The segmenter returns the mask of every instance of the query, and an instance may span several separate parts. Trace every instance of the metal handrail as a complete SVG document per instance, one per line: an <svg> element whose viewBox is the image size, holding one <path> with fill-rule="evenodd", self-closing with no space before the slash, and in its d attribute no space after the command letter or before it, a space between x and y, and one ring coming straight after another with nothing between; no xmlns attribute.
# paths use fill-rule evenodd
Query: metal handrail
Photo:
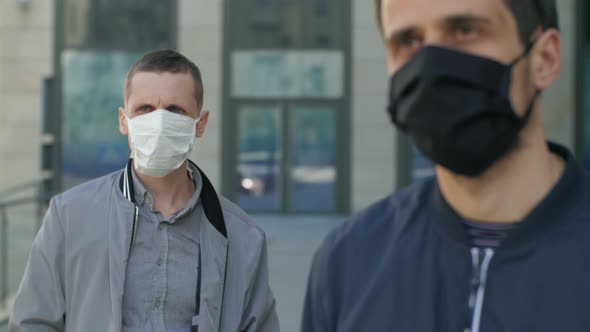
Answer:
<svg viewBox="0 0 590 332"><path fill-rule="evenodd" d="M3 189L0 193L0 199L4 199L7 197L13 196L21 192L28 190L34 189L39 190L43 182L51 179L51 174L45 173L41 175L41 177L36 179L21 183L8 188Z"/></svg>
<svg viewBox="0 0 590 332"><path fill-rule="evenodd" d="M4 190L0 192L0 198L6 197L13 196L17 193L27 190L34 189L38 189L39 185L43 179L36 179L38 180L33 180L5 189Z"/></svg>
<svg viewBox="0 0 590 332"><path fill-rule="evenodd" d="M6 208L19 206L34 203L39 203L41 200L39 196L35 195L34 197L29 197L10 200L2 201L0 201L0 209L6 209Z"/></svg>
<svg viewBox="0 0 590 332"><path fill-rule="evenodd" d="M42 206L46 200L48 195L36 194L36 195L20 198L15 198L8 200L0 201L0 308L4 305L9 295L8 292L8 248L8 209L11 208L29 204L37 204L37 214L36 229L38 230L41 222Z"/></svg>
<svg viewBox="0 0 590 332"><path fill-rule="evenodd" d="M0 273L1 277L0 290L0 300L2 304L5 302L8 295L8 242L7 236L8 220L6 207L2 207L0 210L0 244L2 248L1 252L0 261Z"/></svg>

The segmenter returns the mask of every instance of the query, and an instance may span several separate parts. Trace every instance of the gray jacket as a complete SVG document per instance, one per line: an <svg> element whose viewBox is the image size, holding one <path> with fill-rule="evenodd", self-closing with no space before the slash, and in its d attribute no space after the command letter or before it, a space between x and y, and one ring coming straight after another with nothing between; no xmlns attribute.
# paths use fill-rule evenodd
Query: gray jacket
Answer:
<svg viewBox="0 0 590 332"><path fill-rule="evenodd" d="M17 293L9 326L9 332L50 331L120 332L122 323L122 301L128 255L133 231L134 205L123 196L123 171L119 171L81 185L53 198L41 228L33 244L25 272ZM255 331L274 332L279 330L274 298L269 286L265 234L241 209L226 199L219 197L225 226L211 221L202 207L199 212L202 221L200 235L202 267L199 325L200 332L217 331L229 332L242 331ZM209 196L217 196L209 183ZM207 204L206 199L199 206Z"/></svg>

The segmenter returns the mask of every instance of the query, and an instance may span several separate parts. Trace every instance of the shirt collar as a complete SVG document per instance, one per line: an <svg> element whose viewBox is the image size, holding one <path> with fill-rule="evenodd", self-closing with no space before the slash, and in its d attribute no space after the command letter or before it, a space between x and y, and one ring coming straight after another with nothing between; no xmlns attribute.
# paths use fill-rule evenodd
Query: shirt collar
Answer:
<svg viewBox="0 0 590 332"><path fill-rule="evenodd" d="M192 196L185 207L172 216L174 219L182 216L193 210L196 207L200 200L200 196L202 188L202 179L198 170L190 163L188 163L187 174L194 184L196 189ZM132 168L132 176L134 188L134 194L137 206L145 206L149 207L151 211L154 211L154 197L152 193L147 190L137 173L134 166Z"/></svg>

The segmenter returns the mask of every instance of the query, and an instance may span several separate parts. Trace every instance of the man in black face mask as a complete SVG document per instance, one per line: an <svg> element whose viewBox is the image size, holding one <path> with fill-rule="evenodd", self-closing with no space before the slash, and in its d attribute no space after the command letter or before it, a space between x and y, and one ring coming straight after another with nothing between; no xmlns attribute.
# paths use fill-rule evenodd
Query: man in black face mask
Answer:
<svg viewBox="0 0 590 332"><path fill-rule="evenodd" d="M542 93L557 79L561 64L560 37L554 0L377 0L379 26L385 40L389 72L391 76L388 112L396 126L410 137L422 153L437 164L435 177L416 184L374 205L342 226L327 237L315 257L310 275L303 320L303 331L326 332L334 331L471 332L517 331L521 332L590 331L590 282L590 180L566 148L546 141L542 126L541 105Z"/></svg>

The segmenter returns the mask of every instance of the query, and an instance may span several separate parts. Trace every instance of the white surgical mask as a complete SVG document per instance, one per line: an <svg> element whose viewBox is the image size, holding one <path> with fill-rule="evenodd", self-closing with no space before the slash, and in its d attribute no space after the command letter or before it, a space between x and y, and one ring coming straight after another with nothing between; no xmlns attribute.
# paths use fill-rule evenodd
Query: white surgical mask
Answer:
<svg viewBox="0 0 590 332"><path fill-rule="evenodd" d="M196 141L196 127L200 119L194 119L190 117L170 112L163 109L158 109L147 114L138 116L131 119L126 116L132 149L132 156L136 170L145 175L156 177L164 177L180 167L187 159Z"/></svg>

